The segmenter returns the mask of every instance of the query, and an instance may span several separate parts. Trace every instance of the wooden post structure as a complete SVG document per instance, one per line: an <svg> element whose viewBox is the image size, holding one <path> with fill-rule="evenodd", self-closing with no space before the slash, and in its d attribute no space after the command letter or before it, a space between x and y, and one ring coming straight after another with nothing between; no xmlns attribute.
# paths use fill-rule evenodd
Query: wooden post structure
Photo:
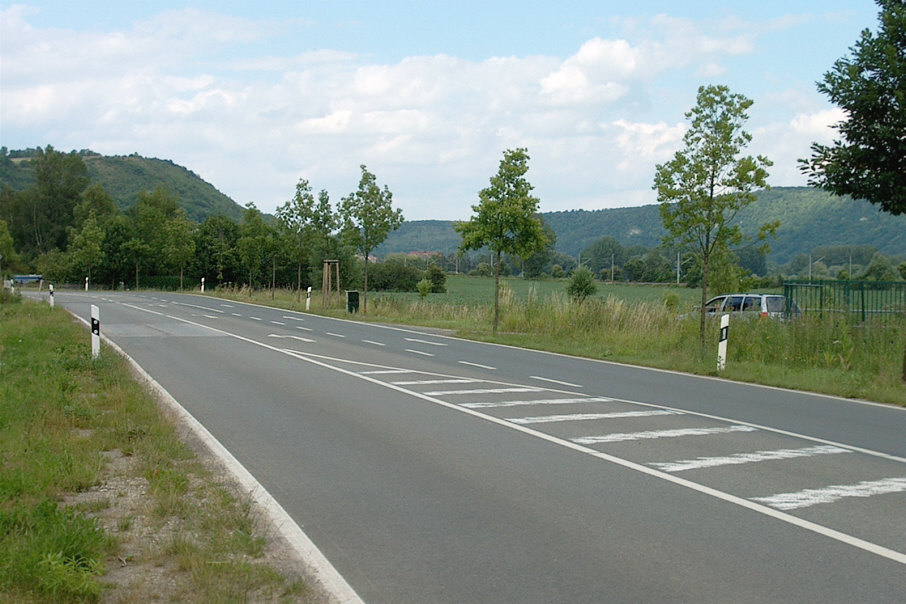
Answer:
<svg viewBox="0 0 906 604"><path fill-rule="evenodd" d="M328 308L328 297L332 305L333 301L333 292L335 287L338 300L340 295L339 260L324 260L323 266L322 283L322 308Z"/></svg>

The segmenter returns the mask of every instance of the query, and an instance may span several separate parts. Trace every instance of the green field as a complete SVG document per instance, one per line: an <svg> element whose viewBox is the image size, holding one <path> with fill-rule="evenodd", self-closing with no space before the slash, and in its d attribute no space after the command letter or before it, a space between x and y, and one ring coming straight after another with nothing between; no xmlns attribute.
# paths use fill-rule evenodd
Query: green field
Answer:
<svg viewBox="0 0 906 604"><path fill-rule="evenodd" d="M663 301L665 294L674 293L678 298L680 306L690 308L700 302L700 290L666 284L653 284L611 283L597 282L598 288L595 298L615 297L628 302L647 302L658 303ZM423 302L433 305L467 305L474 306L493 304L494 286L493 278L459 275L447 275L447 294L430 294ZM501 283L507 287L512 293L514 300L523 302L529 299L530 294L538 300L544 300L559 296L565 296L568 283L567 279L530 280L518 278L501 278ZM389 299L410 300L415 301L420 299L418 293L375 292L368 295L371 300Z"/></svg>

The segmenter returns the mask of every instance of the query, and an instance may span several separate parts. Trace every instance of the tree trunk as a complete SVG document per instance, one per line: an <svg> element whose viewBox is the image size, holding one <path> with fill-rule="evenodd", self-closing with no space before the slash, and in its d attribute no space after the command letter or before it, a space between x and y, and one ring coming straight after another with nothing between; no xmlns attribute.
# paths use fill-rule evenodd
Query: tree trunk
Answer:
<svg viewBox="0 0 906 604"><path fill-rule="evenodd" d="M368 252L366 252L365 257L364 275L363 284L362 309L362 314L367 314L367 290L368 284Z"/></svg>
<svg viewBox="0 0 906 604"><path fill-rule="evenodd" d="M706 344L706 313L705 304L707 300L708 270L709 258L703 254L702 261L701 301L700 312L700 341L701 351L704 352Z"/></svg>
<svg viewBox="0 0 906 604"><path fill-rule="evenodd" d="M905 383L906 381L906 345L904 345L904 353L903 368L902 379Z"/></svg>
<svg viewBox="0 0 906 604"><path fill-rule="evenodd" d="M495 277L495 289L494 306L493 329L493 334L496 336L498 330L499 308L499 280L500 262L501 252L498 251L496 256Z"/></svg>

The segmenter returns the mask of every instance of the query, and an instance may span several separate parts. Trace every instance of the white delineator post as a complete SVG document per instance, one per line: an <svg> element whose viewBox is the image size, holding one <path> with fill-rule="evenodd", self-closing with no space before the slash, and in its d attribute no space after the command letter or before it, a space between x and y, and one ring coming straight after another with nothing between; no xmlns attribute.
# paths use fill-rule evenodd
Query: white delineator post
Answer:
<svg viewBox="0 0 906 604"><path fill-rule="evenodd" d="M89 279L87 276L85 279L85 284L84 289L87 293L89 286Z"/></svg>
<svg viewBox="0 0 906 604"><path fill-rule="evenodd" d="M55 307L54 288L53 284L49 284L49 303L51 308Z"/></svg>
<svg viewBox="0 0 906 604"><path fill-rule="evenodd" d="M203 276L201 279L201 293L204 293L205 291L205 279Z"/></svg>
<svg viewBox="0 0 906 604"><path fill-rule="evenodd" d="M91 330L92 334L91 338L92 352L92 359L98 359L100 352L100 331L99 308L95 305L91 305Z"/></svg>
<svg viewBox="0 0 906 604"><path fill-rule="evenodd" d="M726 366L726 357L729 322L729 314L725 314L721 316L720 331L720 336L718 348L718 352L717 371L723 371Z"/></svg>
<svg viewBox="0 0 906 604"><path fill-rule="evenodd" d="M312 287L308 285L307 289L306 306L306 311L309 311L310 307L310 303Z"/></svg>

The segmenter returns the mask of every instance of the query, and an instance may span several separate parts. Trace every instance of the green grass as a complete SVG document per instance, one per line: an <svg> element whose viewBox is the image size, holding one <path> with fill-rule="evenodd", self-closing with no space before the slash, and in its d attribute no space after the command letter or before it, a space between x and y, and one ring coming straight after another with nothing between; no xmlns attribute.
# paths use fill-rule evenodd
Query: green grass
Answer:
<svg viewBox="0 0 906 604"><path fill-rule="evenodd" d="M503 279L499 333L491 335L494 284L491 278L448 275L446 294L429 294L424 300L416 293L369 293L367 315L356 315L359 320L445 328L463 337L587 357L715 376L719 325L709 320L706 348L699 344L699 319L693 309L700 301L700 290L665 285L607 284L598 282L598 294L581 304L568 300L565 280ZM722 376L731 379L896 404L906 406L906 386L901 378L906 337L906 321L902 318L883 323L856 324L837 316L813 317L787 322L759 319L732 319L728 348L728 365ZM289 292L258 292L231 297L300 311L305 305L293 303ZM311 312L351 319L340 303L323 310L319 293L313 294Z"/></svg>
<svg viewBox="0 0 906 604"><path fill-rule="evenodd" d="M304 600L308 588L296 579L284 577L260 560L266 543L249 502L236 497L228 486L216 481L161 413L154 400L131 377L124 360L105 347L97 360L91 361L86 330L62 310L7 297L0 306L0 534L0 601L95 601L114 588L105 581L105 570L118 559L125 544L146 541L140 534L129 534L140 524L171 535L168 546L143 546L139 560L130 558L130 563L175 568L166 580L176 585L178 600L243 602L251 599ZM91 492L104 480L111 451L132 460L132 480L146 479L148 499L143 508L115 519L108 530L101 529L96 516L111 512L117 494ZM159 586L147 586L133 594L118 592L118 601L146 601ZM89 496L71 507L61 502L82 492ZM170 546L182 542L190 545L178 552Z"/></svg>

